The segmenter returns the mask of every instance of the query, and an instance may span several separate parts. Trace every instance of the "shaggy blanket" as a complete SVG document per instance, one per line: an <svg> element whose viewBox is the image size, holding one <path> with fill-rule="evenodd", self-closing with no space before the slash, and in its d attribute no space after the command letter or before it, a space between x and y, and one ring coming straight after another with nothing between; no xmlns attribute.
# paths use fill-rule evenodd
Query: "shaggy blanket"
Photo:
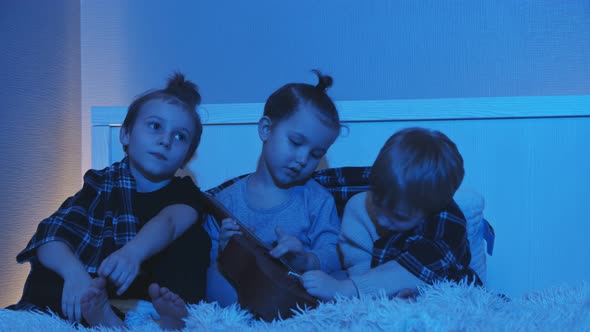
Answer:
<svg viewBox="0 0 590 332"><path fill-rule="evenodd" d="M320 304L316 309L299 311L294 317L269 323L252 319L251 315L237 307L221 308L217 304L205 303L190 306L185 331L279 331L283 332L328 331L590 331L590 286L585 283L575 286L557 287L528 294L520 298L509 299L477 287L447 283L422 288L418 297L413 301L398 299L389 299L384 296L357 298L340 298L335 301ZM34 312L17 312L0 309L0 331L115 331L111 329L75 327L55 317ZM160 331L157 323L147 314L128 314L127 322L131 331Z"/></svg>

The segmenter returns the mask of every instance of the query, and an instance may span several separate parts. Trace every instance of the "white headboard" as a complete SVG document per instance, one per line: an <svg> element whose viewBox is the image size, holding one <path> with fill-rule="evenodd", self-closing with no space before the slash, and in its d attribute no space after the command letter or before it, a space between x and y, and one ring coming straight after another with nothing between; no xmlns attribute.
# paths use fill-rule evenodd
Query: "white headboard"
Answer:
<svg viewBox="0 0 590 332"><path fill-rule="evenodd" d="M343 123L348 126L327 153L321 167L371 165L384 141L396 130L410 126L421 126L440 130L455 141L465 160L466 177L462 186L474 189L483 195L486 201L485 215L493 224L497 234L494 255L488 262L488 287L495 288L508 295L519 295L531 289L541 289L562 282L582 280L590 276L590 264L578 264L586 261L590 246L584 236L590 233L590 225L587 221L587 199L590 195L590 139L590 95L569 96L517 97L337 102ZM200 109L204 124L203 138L195 159L187 167L202 189L208 189L238 175L254 171L260 150L256 124L263 111L263 103L203 105ZM92 107L92 168L102 168L122 158L123 152L118 139L119 124L124 120L127 107Z"/></svg>
<svg viewBox="0 0 590 332"><path fill-rule="evenodd" d="M321 166L330 167L357 165L370 165L376 156L378 150L388 137L397 129L408 126L421 126L436 127L444 132L457 142L463 154L469 153L467 148L461 149L462 145L473 143L476 133L469 131L464 143L461 139L461 132L457 132L457 124L465 120L499 119L547 117L582 116L589 114L590 96L560 96L558 97L518 97L410 100L382 100L350 101L336 103L342 120L348 127L330 150ZM220 183L225 180L254 170L260 149L260 144L255 126L262 113L263 103L250 103L248 104L213 104L201 106L199 110L204 123L203 138L195 159L189 164L188 169L202 188L207 189ZM118 139L119 129L127 110L126 106L119 107L92 107L92 168L102 168L122 158L124 154Z"/></svg>

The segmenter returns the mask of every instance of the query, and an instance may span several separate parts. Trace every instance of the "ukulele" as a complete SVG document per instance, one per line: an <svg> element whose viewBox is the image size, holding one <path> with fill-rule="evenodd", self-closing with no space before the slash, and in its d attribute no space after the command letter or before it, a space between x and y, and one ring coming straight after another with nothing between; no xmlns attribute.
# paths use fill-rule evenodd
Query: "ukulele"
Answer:
<svg viewBox="0 0 590 332"><path fill-rule="evenodd" d="M272 257L269 253L271 248L267 246L225 208L219 201L210 194L204 193L209 213L215 218L220 226L223 219L230 218L236 220L243 234L232 236L218 258L218 265L221 272L236 289L238 297L238 303L244 308L266 321L271 321L278 318L288 318L294 315L294 308L302 309L306 307L313 308L317 307L317 299L308 293L300 283L300 277L296 270L283 258Z"/></svg>

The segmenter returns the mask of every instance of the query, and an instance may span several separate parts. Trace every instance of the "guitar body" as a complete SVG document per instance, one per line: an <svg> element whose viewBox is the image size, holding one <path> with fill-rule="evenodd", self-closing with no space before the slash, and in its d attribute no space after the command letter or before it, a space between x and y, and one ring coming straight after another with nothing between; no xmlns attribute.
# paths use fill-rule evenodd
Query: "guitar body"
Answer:
<svg viewBox="0 0 590 332"><path fill-rule="evenodd" d="M279 260L269 255L267 249L246 236L233 236L230 240L218 259L218 265L221 271L232 284L237 291L239 304L264 320L271 321L280 317L284 319L293 316L292 309L308 307L314 308L317 304L317 300L307 292L296 278L289 275L290 270Z"/></svg>
<svg viewBox="0 0 590 332"><path fill-rule="evenodd" d="M295 271L285 260L272 257L269 253L269 248L235 218L222 204L209 194L203 193L207 206L208 212L216 219L220 226L223 219L232 218L238 222L242 231L242 235L236 235L231 238L225 248L218 257L218 266L221 272L232 284L237 292L239 304L264 320L271 321L277 318L287 318L293 315L292 309L309 307L314 309L317 305L317 300L307 292L296 277L288 274Z"/></svg>

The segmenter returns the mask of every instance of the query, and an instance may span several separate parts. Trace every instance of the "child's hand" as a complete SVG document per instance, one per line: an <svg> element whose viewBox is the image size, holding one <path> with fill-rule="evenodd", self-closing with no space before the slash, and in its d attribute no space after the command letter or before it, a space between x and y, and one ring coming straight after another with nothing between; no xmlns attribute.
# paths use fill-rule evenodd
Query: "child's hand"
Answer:
<svg viewBox="0 0 590 332"><path fill-rule="evenodd" d="M277 237L277 245L269 252L272 257L278 258L288 253L291 253L295 255L301 255L305 253L304 247L301 241L296 237L285 233L279 228L281 227L276 227L275 230Z"/></svg>
<svg viewBox="0 0 590 332"><path fill-rule="evenodd" d="M227 218L222 221L222 225L221 228L219 242L220 240L220 249L224 249L227 244L232 236L235 235L241 235L242 233L239 226L235 220L231 218Z"/></svg>
<svg viewBox="0 0 590 332"><path fill-rule="evenodd" d="M345 296L352 296L356 295L356 288L351 280L348 279L344 280L337 280L326 273L319 270L305 272L302 276L301 279L302 284L308 293L322 300L331 300L338 294Z"/></svg>
<svg viewBox="0 0 590 332"><path fill-rule="evenodd" d="M105 259L102 262L98 270L99 275L113 282L118 287L117 295L120 295L124 293L135 279L139 272L141 263L137 255L133 254L131 250L124 246L124 247L114 252Z"/></svg>
<svg viewBox="0 0 590 332"><path fill-rule="evenodd" d="M80 299L87 290L91 283L92 279L88 273L84 270L80 270L72 273L65 276L62 294L62 313L71 322L75 321L80 322L82 318Z"/></svg>

